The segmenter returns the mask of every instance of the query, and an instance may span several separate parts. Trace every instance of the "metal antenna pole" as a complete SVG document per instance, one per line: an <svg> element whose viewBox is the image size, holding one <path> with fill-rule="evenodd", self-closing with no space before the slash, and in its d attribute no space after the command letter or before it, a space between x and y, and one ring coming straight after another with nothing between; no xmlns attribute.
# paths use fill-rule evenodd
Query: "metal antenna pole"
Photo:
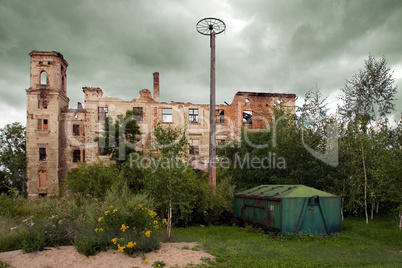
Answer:
<svg viewBox="0 0 402 268"><path fill-rule="evenodd" d="M210 82L210 128L209 139L210 137L209 144L209 181L212 185L216 186L216 167L215 163L216 159L216 121L215 116L216 118L215 111L215 33L213 30L210 36L211 46L211 59Z"/></svg>
<svg viewBox="0 0 402 268"><path fill-rule="evenodd" d="M197 31L201 34L206 35L210 35L211 59L210 82L210 121L209 144L209 163L208 167L209 175L209 183L216 187L216 126L215 96L215 39L216 35L221 33L226 30L226 25L222 20L214 18L206 18L199 21L196 26Z"/></svg>

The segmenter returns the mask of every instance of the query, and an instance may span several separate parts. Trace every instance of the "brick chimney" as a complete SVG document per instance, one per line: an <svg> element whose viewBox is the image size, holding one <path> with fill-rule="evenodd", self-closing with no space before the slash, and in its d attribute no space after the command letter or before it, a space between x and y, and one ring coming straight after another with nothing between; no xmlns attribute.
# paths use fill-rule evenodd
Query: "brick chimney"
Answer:
<svg viewBox="0 0 402 268"><path fill-rule="evenodd" d="M159 74L160 73L156 72L154 73L153 74L153 81L154 85L153 94L153 99L157 102L161 101L160 100L160 96L159 83Z"/></svg>

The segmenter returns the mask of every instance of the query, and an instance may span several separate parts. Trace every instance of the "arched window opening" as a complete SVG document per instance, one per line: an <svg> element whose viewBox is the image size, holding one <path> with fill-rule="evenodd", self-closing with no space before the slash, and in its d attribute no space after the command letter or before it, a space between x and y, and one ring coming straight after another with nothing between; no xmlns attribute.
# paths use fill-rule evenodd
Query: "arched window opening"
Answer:
<svg viewBox="0 0 402 268"><path fill-rule="evenodd" d="M44 71L42 71L40 75L40 84L43 85L47 85L48 83L47 73Z"/></svg>

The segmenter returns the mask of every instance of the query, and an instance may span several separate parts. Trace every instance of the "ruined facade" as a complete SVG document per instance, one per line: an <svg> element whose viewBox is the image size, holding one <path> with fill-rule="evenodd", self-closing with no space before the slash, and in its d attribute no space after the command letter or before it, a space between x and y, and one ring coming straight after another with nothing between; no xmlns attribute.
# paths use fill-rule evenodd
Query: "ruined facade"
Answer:
<svg viewBox="0 0 402 268"><path fill-rule="evenodd" d="M187 135L190 144L188 150L190 158L208 161L209 143L209 105L178 102L159 102L159 73L153 73L153 94L147 89L141 89L140 98L127 101L118 98L104 97L102 89L93 87L83 87L85 98L84 107L80 103L76 109L70 109L67 94L67 78L66 74L68 63L59 52L47 52L31 51L30 88L26 90L27 94L27 139L26 143L27 161L27 189L29 197L34 197L50 195L58 195L68 170L77 166L79 162L91 162L108 158L100 155L100 148L95 138L100 136L103 130L103 124L106 117L115 118L129 110L136 110L136 119L141 131L141 137L137 145L138 150L144 149L150 139L153 127L159 122L163 124L187 128ZM243 92L237 92L231 104L216 105L216 136L217 142L230 138L237 139L241 128L256 129L265 128L270 119L273 108L280 102L294 111L296 95L290 94Z"/></svg>

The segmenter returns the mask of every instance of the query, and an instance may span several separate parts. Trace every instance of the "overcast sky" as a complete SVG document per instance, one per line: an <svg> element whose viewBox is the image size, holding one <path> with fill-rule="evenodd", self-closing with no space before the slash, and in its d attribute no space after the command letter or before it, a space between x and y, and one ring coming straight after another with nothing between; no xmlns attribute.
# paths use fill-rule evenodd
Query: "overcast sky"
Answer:
<svg viewBox="0 0 402 268"><path fill-rule="evenodd" d="M402 108L402 0L353 0L318 0L270 1L266 0L228 1L196 0L176 1L150 0L144 1L102 0L31 0L0 0L0 126L17 121L26 123L26 91L29 86L30 58L28 54L33 50L59 51L68 62L68 93L71 108L76 107L78 101L83 102L82 86L101 87L106 96L122 98L128 100L139 97L139 91L144 88L152 89L152 74L157 70L160 74L161 101L179 101L199 103L209 103L209 37L199 34L195 27L199 20L206 17L216 17L226 22L226 31L216 37L216 85L217 103L231 102L237 91L296 93L301 104L306 91L317 86L328 99L329 105L335 107L345 81L362 68L370 52L378 59L385 55L394 74L395 82L398 88L396 117L400 117Z"/></svg>

